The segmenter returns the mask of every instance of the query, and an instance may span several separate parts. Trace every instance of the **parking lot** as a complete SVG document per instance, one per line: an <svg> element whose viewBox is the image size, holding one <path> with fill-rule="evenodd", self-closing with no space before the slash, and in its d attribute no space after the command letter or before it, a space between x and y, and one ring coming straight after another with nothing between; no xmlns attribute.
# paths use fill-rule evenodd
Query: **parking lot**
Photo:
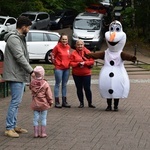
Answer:
<svg viewBox="0 0 150 150"><path fill-rule="evenodd" d="M69 27L67 27L62 29L56 30L50 30L53 31L60 33L58 34L64 33L68 35L69 41L70 46L71 45L72 33L72 29ZM105 39L102 44L101 50L106 50L106 46ZM93 49L90 50L93 51Z"/></svg>
<svg viewBox="0 0 150 150"><path fill-rule="evenodd" d="M64 33L68 35L69 40L69 44L71 44L72 32L72 28L71 30L69 26L67 27L62 29L54 30L50 30L53 31L58 32L60 34Z"/></svg>

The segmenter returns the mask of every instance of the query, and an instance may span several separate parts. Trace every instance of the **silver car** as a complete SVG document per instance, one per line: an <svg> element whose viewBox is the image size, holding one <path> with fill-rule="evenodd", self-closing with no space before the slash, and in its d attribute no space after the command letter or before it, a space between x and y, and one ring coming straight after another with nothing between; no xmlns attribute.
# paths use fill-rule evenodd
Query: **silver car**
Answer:
<svg viewBox="0 0 150 150"><path fill-rule="evenodd" d="M50 17L48 13L46 12L37 12L27 11L29 12L25 12L21 14L21 16L25 16L29 18L32 22L31 30L32 29L39 29L37 30L45 29L49 30L50 28Z"/></svg>
<svg viewBox="0 0 150 150"><path fill-rule="evenodd" d="M12 31L16 29L16 24L17 20L13 17L5 16L0 16L0 34L6 32L8 32Z"/></svg>

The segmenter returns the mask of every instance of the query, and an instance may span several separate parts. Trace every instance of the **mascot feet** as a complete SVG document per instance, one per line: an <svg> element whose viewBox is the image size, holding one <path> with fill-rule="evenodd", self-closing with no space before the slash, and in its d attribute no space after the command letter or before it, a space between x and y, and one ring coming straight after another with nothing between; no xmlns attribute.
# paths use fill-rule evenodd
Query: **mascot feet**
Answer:
<svg viewBox="0 0 150 150"><path fill-rule="evenodd" d="M118 107L114 107L114 111L118 111Z"/></svg>
<svg viewBox="0 0 150 150"><path fill-rule="evenodd" d="M104 110L107 111L112 111L112 107L108 107Z"/></svg>

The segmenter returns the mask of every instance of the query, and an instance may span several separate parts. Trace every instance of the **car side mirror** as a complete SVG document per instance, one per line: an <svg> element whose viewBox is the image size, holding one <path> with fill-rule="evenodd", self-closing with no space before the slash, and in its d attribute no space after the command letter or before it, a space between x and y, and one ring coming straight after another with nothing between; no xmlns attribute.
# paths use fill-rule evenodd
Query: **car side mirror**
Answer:
<svg viewBox="0 0 150 150"><path fill-rule="evenodd" d="M6 23L6 26L10 26L10 23Z"/></svg>

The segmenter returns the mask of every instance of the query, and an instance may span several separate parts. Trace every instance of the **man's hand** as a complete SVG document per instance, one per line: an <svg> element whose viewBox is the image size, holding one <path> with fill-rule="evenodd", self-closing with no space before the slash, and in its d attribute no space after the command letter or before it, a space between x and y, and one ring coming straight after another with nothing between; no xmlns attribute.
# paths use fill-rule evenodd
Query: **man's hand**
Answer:
<svg viewBox="0 0 150 150"><path fill-rule="evenodd" d="M33 71L31 74L32 79L33 78L35 78L35 73Z"/></svg>

